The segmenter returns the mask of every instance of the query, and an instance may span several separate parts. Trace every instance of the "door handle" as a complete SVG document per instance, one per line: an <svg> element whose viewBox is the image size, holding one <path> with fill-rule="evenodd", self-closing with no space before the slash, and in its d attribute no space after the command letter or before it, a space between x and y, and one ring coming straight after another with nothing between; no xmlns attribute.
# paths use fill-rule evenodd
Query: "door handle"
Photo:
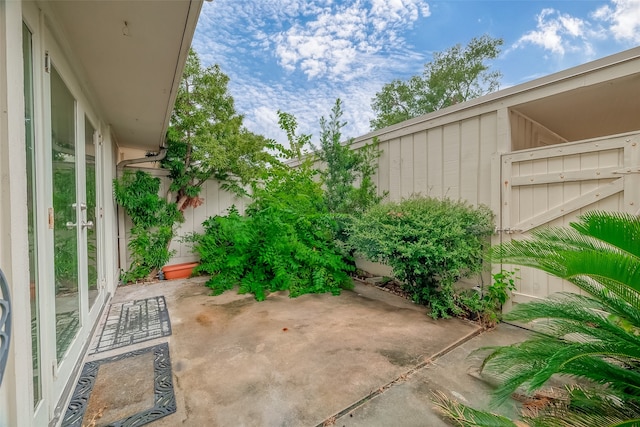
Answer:
<svg viewBox="0 0 640 427"><path fill-rule="evenodd" d="M66 226L69 230L70 229L74 227L77 227L78 224L70 221L69 220L66 224Z"/></svg>
<svg viewBox="0 0 640 427"><path fill-rule="evenodd" d="M84 220L81 224L82 228L92 229L94 228L94 224L93 221L88 221L84 222Z"/></svg>

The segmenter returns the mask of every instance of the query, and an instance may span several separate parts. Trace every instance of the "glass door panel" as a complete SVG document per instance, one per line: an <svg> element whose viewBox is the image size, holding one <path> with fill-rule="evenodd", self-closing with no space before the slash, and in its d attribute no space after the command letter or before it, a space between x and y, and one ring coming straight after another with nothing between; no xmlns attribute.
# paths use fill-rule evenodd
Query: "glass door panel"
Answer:
<svg viewBox="0 0 640 427"><path fill-rule="evenodd" d="M30 299L33 379L33 403L35 407L42 398L41 355L40 349L41 345L40 338L38 282L37 277L38 267L37 258L36 211L34 136L34 116L33 112L34 98L33 90L32 35L27 26L23 22L23 54L25 117L25 132L27 183L28 233L29 255Z"/></svg>
<svg viewBox="0 0 640 427"><path fill-rule="evenodd" d="M89 310L91 309L99 294L98 281L97 225L96 216L96 168L94 139L95 129L85 115L85 155L86 195L87 205L86 215L87 243L87 262L88 294Z"/></svg>
<svg viewBox="0 0 640 427"><path fill-rule="evenodd" d="M52 65L50 78L51 104L52 159L53 206L55 215L54 232L55 319L56 333L56 357L58 361L62 360L66 352L77 333L80 325L79 318L78 273L78 211L76 204L76 102L57 70Z"/></svg>

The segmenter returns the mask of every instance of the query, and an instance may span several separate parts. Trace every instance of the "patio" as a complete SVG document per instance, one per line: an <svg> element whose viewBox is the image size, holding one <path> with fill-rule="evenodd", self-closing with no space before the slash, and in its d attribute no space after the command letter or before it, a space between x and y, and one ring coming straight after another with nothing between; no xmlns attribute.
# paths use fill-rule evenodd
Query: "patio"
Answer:
<svg viewBox="0 0 640 427"><path fill-rule="evenodd" d="M353 291L346 291L339 295L305 295L292 300L284 293L271 294L265 302L256 302L251 295L237 295L234 291L213 297L204 285L206 278L198 278L119 287L113 299L112 304L164 295L169 312L172 330L172 335L88 356L88 362L165 342L169 344L177 411L152 423L156 426L314 426L328 425L351 426L446 426L429 401L431 390L440 390L457 399L475 405L486 406L489 399L487 386L468 373L473 362L466 357L475 347L505 344L526 338L522 329L503 325L493 331L482 333L477 325L460 319L434 320L427 316L424 308L368 285L357 283ZM107 379L98 393L109 394L111 389L127 396L121 377L114 376L114 382ZM87 411L84 419L96 419L99 427L100 415ZM130 368L132 377L138 368L133 362ZM512 406L501 411L513 412ZM92 399L105 400L92 394Z"/></svg>

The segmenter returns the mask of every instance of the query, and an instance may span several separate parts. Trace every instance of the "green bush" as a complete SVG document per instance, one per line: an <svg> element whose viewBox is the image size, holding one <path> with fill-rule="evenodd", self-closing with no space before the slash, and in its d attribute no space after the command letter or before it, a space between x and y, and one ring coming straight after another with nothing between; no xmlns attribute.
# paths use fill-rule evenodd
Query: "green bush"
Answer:
<svg viewBox="0 0 640 427"><path fill-rule="evenodd" d="M475 208L465 203L452 201L448 199L422 198L415 197L396 203L387 203L373 207L353 222L349 243L360 254L375 262L381 262L392 267L396 278L400 280L415 302L430 305L433 318L450 316L459 312L454 300L453 284L462 277L468 277L481 271L487 238L493 230L493 213L485 206Z"/></svg>
<svg viewBox="0 0 640 427"><path fill-rule="evenodd" d="M117 203L124 208L131 219L133 224L131 235L128 245L132 262L128 270L121 275L121 280L125 283L147 278L154 275L160 268L168 262L172 254L168 248L174 233L175 224L184 220L175 203L168 203L158 195L160 187L160 179L142 171L136 171L135 173L127 172L119 179L114 180L114 193Z"/></svg>
<svg viewBox="0 0 640 427"><path fill-rule="evenodd" d="M270 291L289 290L291 298L306 293L328 293L339 294L342 288L350 288L352 284L348 272L350 268L344 261L334 241L333 232L335 224L325 206L320 185L313 181L311 173L302 170L291 170L287 176L274 177L264 189L256 189L253 201L243 217L234 207L227 216L212 217L204 223L205 233L194 238L195 242L194 248L202 259L198 271L213 275L206 285L212 288L214 294L219 294L239 284L239 293L254 293L256 300L263 300Z"/></svg>
<svg viewBox="0 0 640 427"><path fill-rule="evenodd" d="M253 184L251 193L252 203L247 207L245 215L240 215L236 209L231 209L227 216L217 216L204 221L205 233L201 235L192 235L193 247L202 259L198 271L213 275L206 285L212 288L214 294L219 294L238 284L240 293L254 293L256 300L262 300L272 291L288 290L292 298L306 293L328 293L339 294L341 289L353 287L348 272L353 269L345 260L335 241L337 225L328 209L320 182L314 179L317 173L312 167L310 158L302 159L304 146L308 144L308 136L295 134L297 124L292 116L280 112L280 124L287 133L290 149L280 149L284 158L296 158L302 163L294 169L284 164L274 164L261 181Z"/></svg>
<svg viewBox="0 0 640 427"><path fill-rule="evenodd" d="M485 289L482 289L480 293L474 289L464 290L455 294L454 298L456 304L462 311L462 315L470 319L478 321L486 328L493 328L501 319L501 315L502 307L509 297L509 293L516 289L515 281L516 277L514 271L503 270L492 275L493 283Z"/></svg>

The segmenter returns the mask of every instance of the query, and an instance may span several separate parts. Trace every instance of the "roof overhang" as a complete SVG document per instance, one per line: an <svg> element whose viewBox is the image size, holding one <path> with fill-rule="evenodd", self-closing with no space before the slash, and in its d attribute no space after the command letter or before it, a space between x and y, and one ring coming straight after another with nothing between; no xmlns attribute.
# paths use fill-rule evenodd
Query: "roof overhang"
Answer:
<svg viewBox="0 0 640 427"><path fill-rule="evenodd" d="M597 83L576 88L566 92L559 93L513 106L512 108L569 141L575 141L640 130L640 69L636 74L628 75Z"/></svg>
<svg viewBox="0 0 640 427"><path fill-rule="evenodd" d="M363 143L374 137L378 137L382 140L392 139L407 132L407 128L422 129L497 111L506 108L519 112L569 141L573 141L640 130L640 46L610 56L496 92L431 113L408 120L368 134L356 139L356 143Z"/></svg>
<svg viewBox="0 0 640 427"><path fill-rule="evenodd" d="M50 6L67 42L80 73L96 104L120 146L156 151L163 144L177 90L196 26L203 0L160 0L126 1L85 0L81 1L60 1L50 2Z"/></svg>

